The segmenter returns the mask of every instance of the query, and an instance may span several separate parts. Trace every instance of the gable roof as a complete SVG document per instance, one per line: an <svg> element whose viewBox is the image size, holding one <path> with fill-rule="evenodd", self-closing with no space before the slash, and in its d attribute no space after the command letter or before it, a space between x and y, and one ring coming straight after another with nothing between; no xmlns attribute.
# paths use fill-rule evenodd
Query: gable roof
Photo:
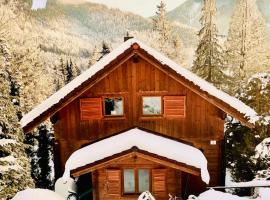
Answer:
<svg viewBox="0 0 270 200"><path fill-rule="evenodd" d="M21 126L24 128L51 108L56 105L61 101L62 101L73 91L95 75L120 56L125 52L129 50L136 49L134 50L140 49L144 50L148 54L155 59L161 64L168 67L186 80L190 82L197 87L202 91L207 93L210 97L211 98L206 97L205 99L209 101L213 97L234 110L242 115L246 120L244 121L247 125L251 126L258 119L257 114L254 110L236 98L231 96L224 92L218 89L214 86L208 82L186 69L182 67L170 59L140 41L136 39L130 39L125 42L121 45L92 66L84 72L69 83L59 90L28 113L21 118ZM238 117L239 120L243 122L243 120ZM224 112L228 113L226 109ZM231 112L230 114L235 117ZM219 109L223 110L222 108Z"/></svg>
<svg viewBox="0 0 270 200"><path fill-rule="evenodd" d="M72 170L80 168L88 165L93 163L94 164L101 163L98 161L107 161L106 158L110 158L116 154L118 158L122 152L127 153L126 151L132 150L135 147L139 153L144 154L151 154L154 156L158 156L162 159L163 158L185 164L189 166L194 167L200 169L201 178L204 182L208 184L210 178L209 173L207 167L207 160L202 152L198 149L194 147L177 141L153 134L137 128L134 128L122 133L109 137L93 143L74 152L72 154L68 159L65 166L65 171L63 177L65 179L69 178ZM165 147L166 151L163 151ZM105 149L102 147L106 147Z"/></svg>

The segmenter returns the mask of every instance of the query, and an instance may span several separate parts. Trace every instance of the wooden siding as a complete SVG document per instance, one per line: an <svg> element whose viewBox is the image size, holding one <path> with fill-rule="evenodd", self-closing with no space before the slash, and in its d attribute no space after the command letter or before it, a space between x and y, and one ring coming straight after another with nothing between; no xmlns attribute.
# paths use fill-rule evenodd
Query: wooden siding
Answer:
<svg viewBox="0 0 270 200"><path fill-rule="evenodd" d="M108 188L107 171L112 169L117 171L118 170L122 171L124 169L148 169L151 171L150 175L152 178L152 171L159 170L161 169L166 171L166 192L156 198L158 200L167 200L169 193L173 195L182 196L181 172L173 169L162 166L150 161L139 158L131 158L123 160L117 162L113 162L105 168L96 171L92 174L94 182L93 182L95 194L94 200L120 200L118 199L125 200L137 200L139 195L127 195L123 194L123 179L121 179L121 192L117 195L112 195L108 192ZM153 179L150 184L150 192L152 192L153 184Z"/></svg>
<svg viewBox="0 0 270 200"><path fill-rule="evenodd" d="M206 156L209 162L209 169L211 177L210 185L216 185L221 184L221 146L223 138L224 112L206 100L183 85L176 78L172 78L173 74L165 69L163 66L156 66L156 63L151 63L139 57L138 62L134 63L132 57L113 70L102 79L98 81L80 96L59 111L56 115L58 120L54 126L55 130L55 136L59 143L60 153L60 161L63 171L65 162L71 153L88 143L105 137L120 131L137 126L166 135L194 143L195 147L201 149ZM142 115L142 96L185 96L185 116L180 118L164 118L163 116L153 117L147 117ZM80 99L87 98L103 98L107 96L112 97L123 97L124 101L124 116L118 117L103 117L102 119L80 120ZM210 140L217 140L217 145L210 145ZM97 173L105 173L101 171Z"/></svg>

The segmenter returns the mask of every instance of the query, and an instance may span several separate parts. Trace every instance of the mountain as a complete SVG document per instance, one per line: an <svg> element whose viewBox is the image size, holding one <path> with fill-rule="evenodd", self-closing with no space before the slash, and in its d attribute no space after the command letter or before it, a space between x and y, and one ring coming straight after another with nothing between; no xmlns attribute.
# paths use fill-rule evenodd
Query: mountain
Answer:
<svg viewBox="0 0 270 200"><path fill-rule="evenodd" d="M125 12L118 9L113 9L101 4L97 4L88 2L77 4L66 4L56 0L48 0L46 9L34 11L30 10L28 14L31 21L31 31L28 32L33 38L37 38L37 42L42 52L43 59L47 65L55 65L60 57L66 57L74 59L82 68L86 67L89 57L95 46L101 47L102 41L106 41L115 47L122 43L127 31L137 33L150 31L152 27L151 19L147 19L130 12ZM196 44L197 38L195 29L177 22L178 23L174 23L174 30L179 34L187 48L194 47ZM27 0L30 8L31 0Z"/></svg>
<svg viewBox="0 0 270 200"><path fill-rule="evenodd" d="M201 15L201 11L203 0L188 0L173 10L167 13L168 18L172 21L177 21L192 27L194 27L198 29L200 28L200 24L199 20ZM218 12L217 21L218 27L221 34L226 35L228 30L230 18L233 12L235 0L216 0L216 4ZM270 36L270 0L257 0L257 5L263 16L267 25L269 34Z"/></svg>
<svg viewBox="0 0 270 200"><path fill-rule="evenodd" d="M58 3L54 0L49 0L45 9L34 11L29 11L28 15L31 22L31 31L29 34L37 38L37 42L44 55L44 59L52 64L56 61L58 61L61 56L72 57L84 65L86 64L91 52L95 46L101 46L102 41L110 42L113 46L122 42L123 42L123 36L126 34L127 30L132 31L134 30L139 31L145 30L149 28L150 24L149 20L134 14L114 9L110 9L107 7L99 4L89 3L75 5Z"/></svg>

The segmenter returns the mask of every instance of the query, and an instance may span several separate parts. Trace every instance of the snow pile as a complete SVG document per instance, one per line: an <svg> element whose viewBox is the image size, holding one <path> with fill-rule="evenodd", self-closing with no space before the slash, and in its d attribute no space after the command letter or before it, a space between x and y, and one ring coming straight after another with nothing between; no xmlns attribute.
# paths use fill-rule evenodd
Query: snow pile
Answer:
<svg viewBox="0 0 270 200"><path fill-rule="evenodd" d="M74 179L70 178L66 179L68 180L63 180L63 178L59 178L55 183L55 192L60 195L66 199L68 195L69 195L71 191L72 192L76 193L77 191L76 183L75 183Z"/></svg>
<svg viewBox="0 0 270 200"><path fill-rule="evenodd" d="M270 198L270 188L258 188L257 191L259 197L257 198L260 198L262 200L269 200Z"/></svg>
<svg viewBox="0 0 270 200"><path fill-rule="evenodd" d="M154 154L174 160L178 162L187 164L187 165L195 167L201 170L201 177L204 182L208 184L210 179L208 170L207 169L207 161L203 153L198 149L189 145L184 144L176 141L152 134L136 128L128 131L108 138L92 144L85 147L74 152L69 158L66 163L65 167L65 171L63 177L66 181L70 176L70 171L86 165L103 159L116 154L130 149L135 146L140 149Z"/></svg>
<svg viewBox="0 0 270 200"><path fill-rule="evenodd" d="M104 57L79 76L77 77L58 91L40 104L22 118L21 123L22 127L24 127L32 121L51 107L59 102L64 98L72 91L78 87L83 83L93 76L120 55L131 47L135 43L139 44L140 47L162 63L163 64L169 67L185 78L187 80L193 83L197 86L202 90L224 102L244 115L249 119L251 123L255 123L258 119L257 113L251 108L236 98L231 96L224 92L218 89L208 82L194 74L188 70L180 66L176 63L160 53L150 47L135 39L128 40L110 53Z"/></svg>
<svg viewBox="0 0 270 200"><path fill-rule="evenodd" d="M149 191L146 191L142 193L138 198L138 200L155 200L155 199Z"/></svg>
<svg viewBox="0 0 270 200"><path fill-rule="evenodd" d="M197 197L191 195L188 200L250 200L250 198L245 197L241 197L227 193L222 192L213 190L214 189L211 189L207 191L202 193Z"/></svg>
<svg viewBox="0 0 270 200"><path fill-rule="evenodd" d="M13 200L63 200L65 199L54 192L46 189L27 189L23 191L17 193L14 198L11 199Z"/></svg>

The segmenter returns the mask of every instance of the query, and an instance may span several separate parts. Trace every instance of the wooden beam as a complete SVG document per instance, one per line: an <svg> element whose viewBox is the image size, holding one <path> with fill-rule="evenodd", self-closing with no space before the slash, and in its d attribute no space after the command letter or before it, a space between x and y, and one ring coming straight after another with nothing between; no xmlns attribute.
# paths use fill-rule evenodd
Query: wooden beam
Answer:
<svg viewBox="0 0 270 200"><path fill-rule="evenodd" d="M154 157L138 152L137 151L136 156L137 156L144 159L160 164L171 168L175 169L191 174L198 176L200 175L200 173L199 169L183 164L179 163L177 164L173 162L165 161L167 160L159 159L158 157Z"/></svg>

